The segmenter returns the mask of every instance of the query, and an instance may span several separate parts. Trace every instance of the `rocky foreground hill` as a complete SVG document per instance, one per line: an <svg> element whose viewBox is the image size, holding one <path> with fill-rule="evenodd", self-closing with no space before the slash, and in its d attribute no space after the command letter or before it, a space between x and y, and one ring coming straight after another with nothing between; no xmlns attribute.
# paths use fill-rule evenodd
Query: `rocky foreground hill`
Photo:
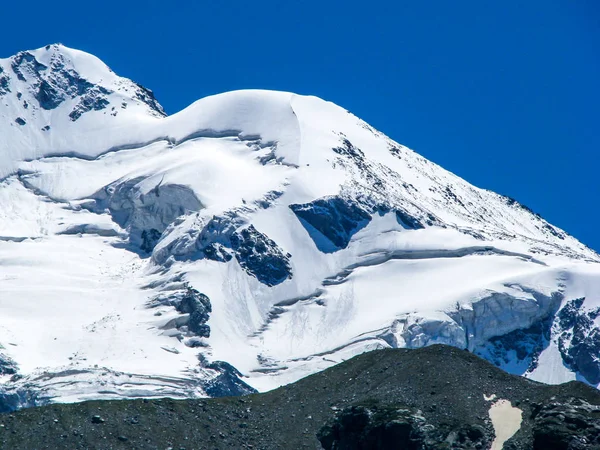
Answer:
<svg viewBox="0 0 600 450"><path fill-rule="evenodd" d="M379 449L541 449L600 449L600 392L578 381L559 385L546 385L507 373L467 351L443 345L435 345L417 350L389 349L362 354L331 368L270 392L239 397L198 400L155 399L96 401L71 404L56 404L0 415L0 444L2 449L318 449L338 450Z"/></svg>

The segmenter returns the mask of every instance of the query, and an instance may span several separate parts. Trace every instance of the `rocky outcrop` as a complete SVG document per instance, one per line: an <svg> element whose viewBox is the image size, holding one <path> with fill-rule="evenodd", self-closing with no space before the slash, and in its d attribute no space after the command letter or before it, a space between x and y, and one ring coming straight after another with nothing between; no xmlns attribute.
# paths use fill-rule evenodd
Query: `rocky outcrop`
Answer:
<svg viewBox="0 0 600 450"><path fill-rule="evenodd" d="M418 218L414 217L407 212L398 208L395 212L396 216L397 222L404 227L410 229L421 229L425 227Z"/></svg>
<svg viewBox="0 0 600 450"><path fill-rule="evenodd" d="M0 375L12 375L17 373L17 366L15 362L9 357L1 353L0 354ZM4 348L0 344L0 349Z"/></svg>
<svg viewBox="0 0 600 450"><path fill-rule="evenodd" d="M347 247L352 236L361 229L368 225L371 220L371 215L353 201L337 196L318 199L307 204L293 204L289 206L299 219L321 252L330 253Z"/></svg>
<svg viewBox="0 0 600 450"><path fill-rule="evenodd" d="M204 391L211 397L226 397L246 395L258 392L242 380L242 375L237 369L227 362L221 361L215 361L208 363L201 357L201 364L206 368L217 372L217 376L206 381L203 386Z"/></svg>
<svg viewBox="0 0 600 450"><path fill-rule="evenodd" d="M20 52L11 59L11 69L16 79L29 84L33 96L37 101L40 108L44 110L53 110L59 107L68 99L79 99L68 115L72 121L76 121L84 114L90 111L97 111L105 109L109 106L110 102L108 98L114 91L104 86L98 85L92 83L71 67L71 61L67 60L58 45L50 45L45 47L45 51L51 53L48 65L40 63L32 52ZM147 105L153 115L161 117L166 115L151 91L136 83L130 82L133 89L133 98ZM10 86L11 78L8 74L0 72L0 95L4 95L11 91Z"/></svg>
<svg viewBox="0 0 600 450"><path fill-rule="evenodd" d="M600 307L591 310L584 307L585 297L568 302L558 313L558 346L564 362L585 377L589 383L596 385L600 382L600 329L595 325L595 321L600 315Z"/></svg>
<svg viewBox="0 0 600 450"><path fill-rule="evenodd" d="M493 432L488 428L474 424L463 424L458 427L454 424L435 424L428 422L419 410L401 405L383 407L379 406L354 406L344 409L331 422L320 429L317 436L324 450L389 450L394 449L417 450L443 448L462 449L488 448L493 439Z"/></svg>
<svg viewBox="0 0 600 450"><path fill-rule="evenodd" d="M279 284L292 277L292 271L290 263L291 254L285 254L275 242L262 233L256 230L252 224L250 226L235 233L231 236L231 247L240 266L262 283L268 286L273 286Z"/></svg>
<svg viewBox="0 0 600 450"><path fill-rule="evenodd" d="M159 264L165 264L170 257L180 260L187 260L206 259L219 262L228 262L235 258L242 268L250 275L267 286L274 286L292 278L291 255L285 252L270 238L256 229L252 224L248 226L246 221L240 212L233 210L212 217L207 220L196 216L196 225L182 236L159 248L153 253L153 259ZM167 233L176 231L175 225Z"/></svg>
<svg viewBox="0 0 600 450"><path fill-rule="evenodd" d="M170 306L175 308L182 316L165 324L163 328L167 329L176 328L182 332L182 334L189 336L206 337L210 337L210 328L207 324L212 308L209 298L205 295L185 284L183 288L159 294L150 301L147 306L150 308L156 308L160 306Z"/></svg>
<svg viewBox="0 0 600 450"><path fill-rule="evenodd" d="M240 377L223 380L237 371L225 363L200 360L200 367L215 379L215 392L206 382L203 389L226 398L177 400L153 399L56 404L18 411L10 415L0 415L0 447L13 449L50 448L54 449L97 448L128 449L132 448L291 449L381 450L410 449L428 450L471 449L489 449L496 438L497 429L491 413L495 398L508 402L522 412L521 421L503 444L504 450L596 450L600 448L600 393L578 381L553 387L505 373L469 352L446 346L437 345L417 350L385 350L366 353L294 383L266 393L239 397L227 397L232 394L248 392Z"/></svg>
<svg viewBox="0 0 600 450"><path fill-rule="evenodd" d="M533 450L587 450L600 448L600 406L592 405L582 399L571 398L563 402L553 401L547 404L535 404L532 416L533 422Z"/></svg>
<svg viewBox="0 0 600 450"><path fill-rule="evenodd" d="M93 110L98 111L105 109L110 103L107 97L111 92L105 88L100 86L94 86L81 95L77 104L69 115L70 119L74 121L78 120L85 113Z"/></svg>
<svg viewBox="0 0 600 450"><path fill-rule="evenodd" d="M7 94L7 93L11 91L10 88L9 83L10 79L8 75L4 73L4 69L0 66L0 97Z"/></svg>

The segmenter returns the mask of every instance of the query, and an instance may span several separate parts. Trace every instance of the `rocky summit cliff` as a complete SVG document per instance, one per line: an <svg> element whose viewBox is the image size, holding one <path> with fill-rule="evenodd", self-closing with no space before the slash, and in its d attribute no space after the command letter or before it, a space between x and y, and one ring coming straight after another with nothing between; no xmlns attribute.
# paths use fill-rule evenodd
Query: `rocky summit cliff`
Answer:
<svg viewBox="0 0 600 450"><path fill-rule="evenodd" d="M252 90L231 92L202 99L168 117L150 90L115 74L95 56L57 44L0 60L0 370L2 410L53 402L134 397L212 397L268 390L296 380L364 352L384 348L417 348L440 342L479 354L506 371L553 384L578 379L596 387L600 382L600 256L517 201L474 186L392 140L339 106L318 98L282 92Z"/></svg>

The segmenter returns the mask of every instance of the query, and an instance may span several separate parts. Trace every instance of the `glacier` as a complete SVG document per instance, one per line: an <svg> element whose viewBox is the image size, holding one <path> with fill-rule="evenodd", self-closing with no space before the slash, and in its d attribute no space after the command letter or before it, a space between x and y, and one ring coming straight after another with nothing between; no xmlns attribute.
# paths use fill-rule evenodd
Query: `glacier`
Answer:
<svg viewBox="0 0 600 450"><path fill-rule="evenodd" d="M477 353L509 371L552 384L579 379L597 387L600 382L600 256L517 201L472 185L391 139L337 105L312 96L261 90L234 91L202 99L168 117L150 90L115 74L95 56L57 44L0 59L0 379L1 409L103 398L170 396L178 398L229 395L268 390L323 369L362 352L384 347L418 347L441 342Z"/></svg>

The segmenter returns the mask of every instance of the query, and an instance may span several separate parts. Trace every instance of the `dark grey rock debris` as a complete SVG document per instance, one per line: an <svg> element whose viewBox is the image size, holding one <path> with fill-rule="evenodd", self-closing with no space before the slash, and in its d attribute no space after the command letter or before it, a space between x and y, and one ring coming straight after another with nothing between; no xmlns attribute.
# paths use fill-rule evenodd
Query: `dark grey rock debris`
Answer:
<svg viewBox="0 0 600 450"><path fill-rule="evenodd" d="M78 103L69 115L70 119L75 122L78 119L85 113L93 110L98 111L105 109L109 104L107 96L112 92L100 86L94 86L85 92L80 98Z"/></svg>
<svg viewBox="0 0 600 450"><path fill-rule="evenodd" d="M446 346L436 345L416 350L397 349L368 352L291 384L266 393L234 397L180 400L162 399L114 400L52 405L22 410L0 417L0 449L81 449L98 448L125 449L138 448L283 449L322 448L318 438L331 436L334 442L347 442L349 446L336 449L355 449L357 442L364 443L360 450L410 448L427 450L488 449L493 438L493 427L488 415L491 404L484 396L493 394L523 411L521 427L504 445L504 450L599 450L600 392L580 382L549 386L508 374L469 352ZM222 363L210 363L200 360L200 369L215 374L236 372ZM91 424L94 414L106 419L103 424ZM233 391L225 389L214 393L228 395Z"/></svg>

